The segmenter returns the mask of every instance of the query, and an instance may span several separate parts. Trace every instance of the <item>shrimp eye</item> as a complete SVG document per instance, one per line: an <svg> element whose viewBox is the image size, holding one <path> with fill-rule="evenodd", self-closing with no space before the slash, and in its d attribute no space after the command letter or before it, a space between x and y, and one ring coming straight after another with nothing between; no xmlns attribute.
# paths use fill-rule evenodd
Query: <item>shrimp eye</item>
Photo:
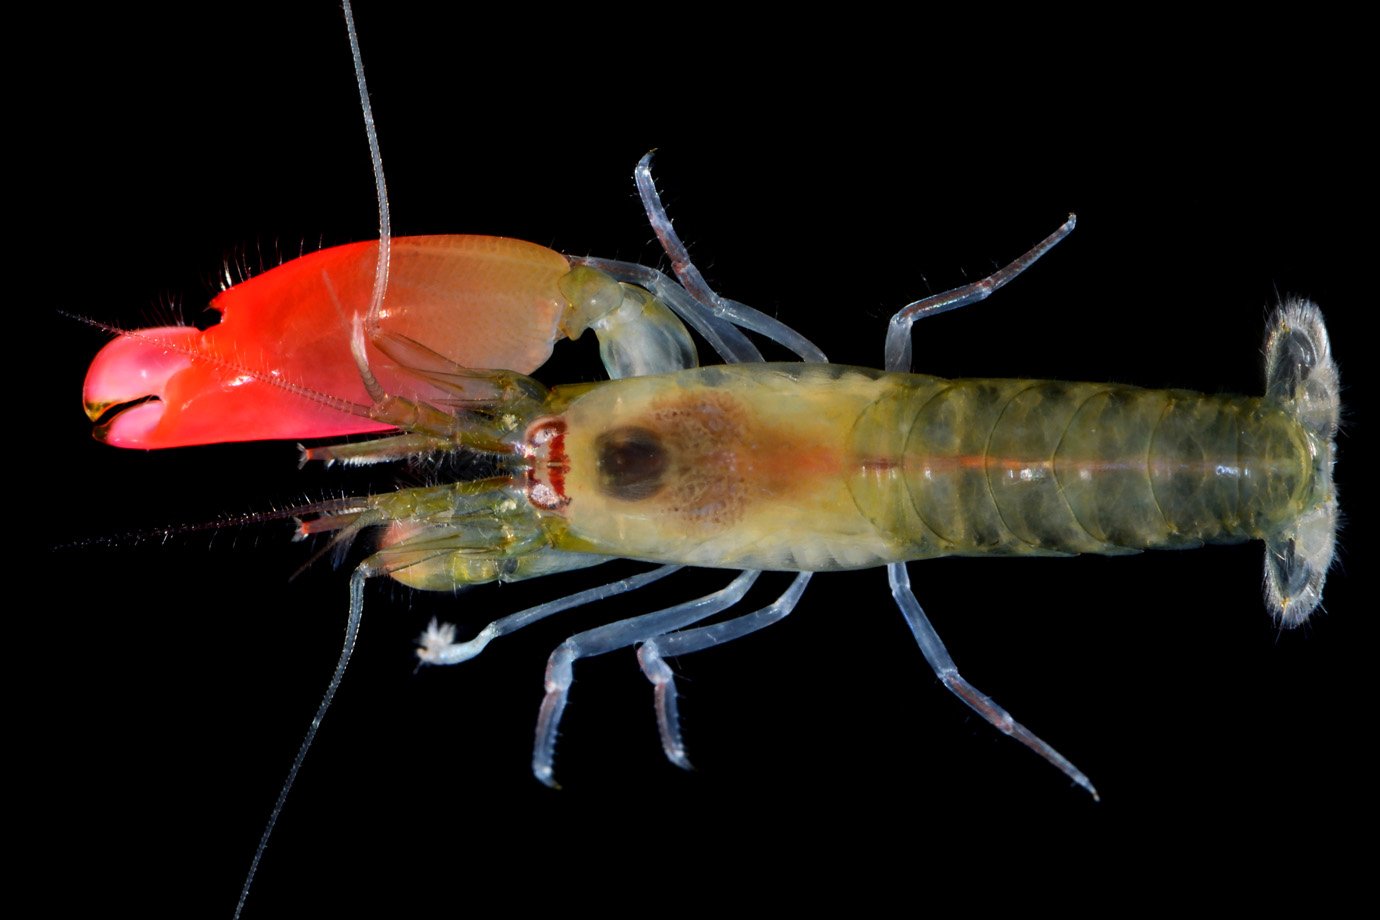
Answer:
<svg viewBox="0 0 1380 920"><path fill-rule="evenodd" d="M642 500L656 494L663 486L663 476L668 464L666 451L659 436L646 428L628 426L611 430L599 436L594 443L600 492L615 498L630 501Z"/></svg>

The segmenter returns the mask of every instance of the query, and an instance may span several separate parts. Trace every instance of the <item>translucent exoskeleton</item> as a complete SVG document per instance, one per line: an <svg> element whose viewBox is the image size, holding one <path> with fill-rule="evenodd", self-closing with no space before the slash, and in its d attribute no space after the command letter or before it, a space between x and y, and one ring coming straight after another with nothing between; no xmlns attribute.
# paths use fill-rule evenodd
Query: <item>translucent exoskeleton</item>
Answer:
<svg viewBox="0 0 1380 920"><path fill-rule="evenodd" d="M467 803L486 814L493 794L474 790L514 780L511 811L494 820L459 817L471 834L482 824L495 848L544 847L547 833L569 840L634 797L623 785L670 800L668 824L701 827L693 813L738 784L767 799L767 813L780 818L791 789L802 807L823 797L833 822L859 797L875 810L881 797L870 784L889 784L898 807L914 803L917 824L957 794L978 803L1045 796L1048 778L998 741L932 685L875 572L815 578L792 620L737 651L674 663L683 676L688 739L700 774L686 778L661 767L641 676L631 662L581 664L559 762L567 791L553 799L524 776L525 740L540 692L536 668L567 629L544 626L538 638L514 637L461 670L409 678L406 641L434 615L475 625L526 604L608 579L592 571L585 580L471 591L459 597L419 598L389 610L403 592L372 589L364 647L378 646L379 665L363 668L354 704L406 717L410 730L366 735L355 752L318 750L324 791L306 782L299 828L318 819L312 812L321 798L343 814L335 826L385 824L391 846ZM983 308L923 325L918 331L916 367L946 376L991 375L1100 379L1201 389L1258 390L1257 328L1272 288L1308 291L1330 308L1335 301L1298 267L1277 274L1264 256L1252 263L1214 255L1213 269L1226 277L1205 287L1193 263L1228 235L1210 215L1168 206L1098 224L1098 208L1050 193L1036 205L1012 193L945 204L917 194L904 199L908 225L863 233L887 238L872 255L841 236L855 236L839 201L821 201L824 167L809 181L794 175L788 152L772 149L773 176L752 176L753 160L724 155L712 165L714 180L700 187L694 161L667 142L662 176L674 195L668 202L716 287L805 328L838 361L879 367L885 317L908 298L979 277L1036 241L1069 206L1078 208L1083 227L1052 259ZM1235 735L1234 747L1266 744L1265 733L1240 727L1255 705L1279 705L1210 673L1237 643L1258 643L1263 663L1321 636L1275 636L1263 619L1255 589L1259 556L1254 547L1123 560L949 561L913 565L915 587L967 674L1091 773L1108 800L1135 784L1116 779L1118 757L1181 791L1209 784L1215 796L1230 795L1217 765L1227 744L1207 738L1216 729ZM161 673L149 694L170 695L192 674L216 677L212 684L237 686L240 672L268 682L270 671L300 672L305 683L318 683L323 663L291 645L285 631L301 628L321 646L339 618L340 581L314 571L293 587L282 582L302 559L271 551L272 535L255 537L256 551L205 554L203 545L173 553L197 569L195 582L168 587L146 572L139 583L102 576L103 597L133 593L162 608L135 628L168 644L137 660L141 671ZM609 174L603 203L581 196L577 215L550 214L550 197L532 191L523 208L503 201L504 211L532 210L545 225L530 229L504 227L457 204L433 229L471 228L511 233L576 252L610 253L654 261L634 205L627 202L625 166L641 152L637 147L555 170L572 189L583 175ZM165 471L188 462L209 479L197 487L202 509L226 511L291 500L299 490L339 489L332 478L292 480L290 449L219 448L198 458L112 457L110 450L87 461L85 477L99 477L104 495L125 489L112 481L140 464L155 464L164 478L145 489L145 500L170 501L169 490L189 491L188 475ZM243 757L244 768L266 771L249 794L238 791L238 779L216 786L217 794L243 796L219 822L220 834L252 836L256 815L316 690L280 690L261 718L283 718L276 742L256 743ZM220 724L213 736L236 746L259 728L223 724L224 718L250 718L227 701L199 718ZM139 279L122 284L122 297L138 302L166 287L196 288L141 267ZM841 171L924 182L910 166L855 157ZM363 751L376 746L394 760L424 764L395 772L358 775ZM623 225L613 244L566 229L595 212L603 225ZM502 185L542 182L545 162L512 162ZM235 611L192 624L211 594L236 594ZM579 370L555 370L547 383L598 378L597 359L587 351ZM290 862L299 842L285 837L274 857L289 860L273 874L292 878L304 873ZM206 515L165 506L148 512L144 521L184 520ZM688 592L662 594L667 603L723 586L700 573ZM1264 243L1282 253L1285 244L1257 234L1233 243L1232 256ZM329 724L348 738L352 730L348 696ZM391 669L405 690L373 692L374 678ZM228 877L239 872L244 841L225 846ZM360 187L358 159L335 191L344 198ZM365 198L358 229L336 230L340 239L367 236L370 213ZM366 802L352 817L336 784L347 784ZM695 223L700 207L750 215ZM206 801L204 781L173 797L181 803ZM980 169L951 180L982 196ZM82 524L82 532L123 529L124 520ZM756 269L764 279L745 291L734 276ZM204 269L226 243L204 247L195 264ZM262 225L224 230L230 240L252 238ZM260 475L275 480L267 499L244 497L260 488ZM753 241L728 233L722 250L716 233L732 222ZM390 151L393 114L378 100ZM423 696L436 701L427 720L415 712ZM245 483L224 483L220 468L250 477ZM827 242L805 229L818 218L827 229ZM498 155L480 165L480 174L504 168ZM533 822L545 809L559 813L545 828ZM1274 233L1297 242L1285 216ZM1156 313L1170 302L1190 304L1182 313ZM647 830L637 820L626 820L629 839ZM1061 805L1075 811L1088 807L1070 794ZM777 579L762 596L779 594L788 582ZM357 125L350 123L344 143L356 144ZM248 687L240 684L233 703L243 706ZM720 825L733 820L728 809L716 809ZM385 846L364 844L376 862ZM751 689L735 682L761 678L765 684ZM626 704L603 696L609 683ZM473 789L467 781L470 769L482 771ZM1064 695L1041 699L1051 683ZM1096 651L1071 655L1085 642ZM1250 222L1232 217L1233 232ZM251 586L236 586L242 569ZM930 220L945 226L931 237ZM580 627L604 620L593 613Z"/></svg>

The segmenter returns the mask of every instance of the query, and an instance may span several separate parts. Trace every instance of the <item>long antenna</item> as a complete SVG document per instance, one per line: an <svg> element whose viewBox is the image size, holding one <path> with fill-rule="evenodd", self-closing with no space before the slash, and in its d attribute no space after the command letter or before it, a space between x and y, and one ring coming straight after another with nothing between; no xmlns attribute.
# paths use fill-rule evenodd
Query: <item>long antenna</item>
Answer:
<svg viewBox="0 0 1380 920"><path fill-rule="evenodd" d="M315 741L321 722L332 703L344 674L357 638L362 609L363 581L372 573L362 566L352 576L350 584L350 612L344 645L328 686L286 777L262 833L244 881L234 913L234 918L240 918L264 853L289 794L308 752ZM374 173L379 216L379 245L371 304L365 327L370 333L376 329L386 291L391 253L391 228L385 180L380 149L366 82L350 0L342 0L342 8L346 24ZM367 373L367 365L361 365L361 373Z"/></svg>
<svg viewBox="0 0 1380 920"><path fill-rule="evenodd" d="M380 146L368 91L350 0L341 0L345 19L374 177L378 212L379 236L374 285L367 319L365 325L366 331L371 334L377 329L387 288L391 261L391 218Z"/></svg>

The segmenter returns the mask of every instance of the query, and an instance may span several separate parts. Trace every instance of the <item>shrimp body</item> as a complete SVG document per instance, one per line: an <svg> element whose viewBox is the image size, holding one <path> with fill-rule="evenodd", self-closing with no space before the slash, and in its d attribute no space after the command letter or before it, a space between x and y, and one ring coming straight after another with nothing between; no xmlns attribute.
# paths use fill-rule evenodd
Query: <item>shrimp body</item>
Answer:
<svg viewBox="0 0 1380 920"><path fill-rule="evenodd" d="M538 478L562 499L552 506L565 522L557 547L702 566L807 571L857 568L948 555L1017 555L1112 554L1272 537L1324 498L1326 481L1317 459L1328 455L1318 438L1285 410L1264 400L1093 383L1017 380L956 380L847 367L767 364L709 368L601 384L573 400L552 424L565 428L560 480L545 472Z"/></svg>
<svg viewBox="0 0 1380 920"><path fill-rule="evenodd" d="M451 589L458 583L545 574L553 553L593 554L695 566L794 571L853 569L951 555L1023 555L1116 554L1259 539L1278 542L1309 514L1332 508L1330 422L1314 430L1289 406L1269 398L1213 395L1100 383L989 379L955 380L834 365L756 364L692 369L673 374L554 388L526 424L516 471L476 506L474 484L417 492L436 496L434 503L406 506L397 495L384 498L391 521L413 518L411 529L395 530L389 554L430 553L429 559L389 569L412 586ZM484 552L480 532L506 532ZM1293 619L1307 614L1296 607L1276 612Z"/></svg>
<svg viewBox="0 0 1380 920"><path fill-rule="evenodd" d="M544 390L530 379L465 420L455 436L506 447L506 471L493 478L406 490L327 508L310 531L388 524L383 547L357 570L354 584L383 573L417 588L452 590L462 584L533 577L615 558L744 570L731 586L716 594L571 636L551 655L533 759L533 773L549 785L558 726L577 659L637 644L643 670L657 688L658 719L666 756L684 767L671 674L661 657L693 652L760 629L788 613L813 572L886 565L895 600L940 681L994 726L1016 737L1092 793L1088 777L961 677L910 589L905 562L942 556L1112 554L1259 539L1266 543L1266 603L1281 625L1298 625L1318 607L1334 548L1337 503L1332 478L1339 386L1321 313L1309 302L1293 301L1278 309L1270 324L1264 397L1223 396L1099 383L988 379L961 380L820 364L739 364ZM457 642L455 627L432 624L417 653L428 664L455 664L475 656L494 638L555 612L627 589L627 582L564 598L497 620L468 642ZM708 627L694 625L735 602L764 568L802 573L773 605ZM357 625L361 604L356 586L350 622Z"/></svg>

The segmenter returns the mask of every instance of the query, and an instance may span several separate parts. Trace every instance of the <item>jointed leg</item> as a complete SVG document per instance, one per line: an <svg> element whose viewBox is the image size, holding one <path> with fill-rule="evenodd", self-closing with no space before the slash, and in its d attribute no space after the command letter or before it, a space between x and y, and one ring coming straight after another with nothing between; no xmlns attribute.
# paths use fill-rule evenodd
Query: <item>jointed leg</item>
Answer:
<svg viewBox="0 0 1380 920"><path fill-rule="evenodd" d="M972 685L960 675L950 655L911 591L908 573L903 563L894 563L887 567L893 595L908 623L924 656L942 683L955 695L997 729L1021 742L1059 769L1072 780L1097 798L1097 792L1087 777L1070 762L1037 736L1012 718L1008 712Z"/></svg>
<svg viewBox="0 0 1380 920"><path fill-rule="evenodd" d="M1070 214L1066 222L1057 230L1016 260L980 281L916 301L904 307L892 317L887 335L885 349L885 369L889 371L909 372L911 368L911 327L916 320L962 307L982 300L1020 274L1072 231L1076 223L1076 215Z"/></svg>
<svg viewBox="0 0 1380 920"><path fill-rule="evenodd" d="M546 695L543 701L536 730L533 758L533 773L540 781L549 786L556 786L552 767L557 731L573 679L573 666L576 660L628 647L700 621L737 603L760 574L756 571L744 571L727 586L715 593L659 611L634 617L576 634L555 649L549 659L546 674Z"/></svg>
<svg viewBox="0 0 1380 920"><path fill-rule="evenodd" d="M449 623L439 623L433 619L424 634L418 638L419 646L415 653L422 664L433 665L455 665L475 657L494 639L510 633L554 614L631 591L661 579L679 570L683 566L667 565L644 573L563 597L509 615L487 624L473 639L463 642L455 642L456 627Z"/></svg>
<svg viewBox="0 0 1380 920"><path fill-rule="evenodd" d="M651 172L652 152L642 157L635 170L634 177L646 215L665 252L672 262L673 271L686 292L699 304L716 316L725 318L736 326L753 331L785 347L807 362L826 362L827 358L820 349L798 332L778 320L744 304L721 296L710 287L690 258L687 249L675 231L657 190Z"/></svg>
<svg viewBox="0 0 1380 920"><path fill-rule="evenodd" d="M653 684L659 731L665 754L672 763L685 769L691 768L682 739L679 724L676 687L673 673L663 658L680 656L726 643L753 633L777 622L793 611L813 574L802 571L776 601L766 607L725 622L676 632L650 639L641 645L638 651L638 659L644 673Z"/></svg>

